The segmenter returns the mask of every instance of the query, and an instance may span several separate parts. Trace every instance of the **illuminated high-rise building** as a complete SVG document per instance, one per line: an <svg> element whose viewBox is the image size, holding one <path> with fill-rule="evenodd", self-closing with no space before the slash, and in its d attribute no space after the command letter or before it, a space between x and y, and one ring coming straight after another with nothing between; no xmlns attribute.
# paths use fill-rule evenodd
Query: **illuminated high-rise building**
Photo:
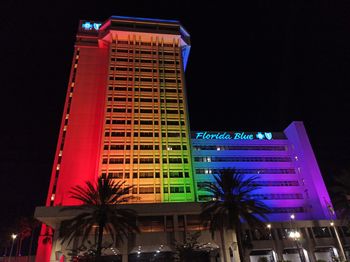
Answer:
<svg viewBox="0 0 350 262"><path fill-rule="evenodd" d="M61 221L75 215L61 213L61 206L81 204L70 197L69 192L73 186L83 185L85 181L95 182L99 176L105 175L133 186L134 202L127 205L139 214L138 224L142 233L131 238L123 245L115 247L123 261L139 261L150 261L160 254L174 252L174 240L183 241L187 232L201 231L200 239L207 256L203 261L215 261L218 255L229 257L236 247L229 237L225 240L228 248L220 250L221 239L212 239L208 229L204 227L200 218L200 202L213 199L203 188L203 182L214 182L213 176L226 168L234 168L246 177L257 176L258 189L250 197L261 200L270 207L268 222L273 222L269 240L280 240L272 251L270 242L261 242L253 229L244 228L244 239L252 241L257 248L257 252L246 247L246 258L256 261L263 255L272 261L277 257L293 261L296 250L287 235L291 232L291 215L296 218L293 225L305 228L304 238L312 239L317 234L309 232L330 232L328 219L336 219L331 212L331 202L302 122L294 122L282 132L264 132L204 131L190 132L184 74L190 49L190 36L178 21L113 16L103 23L85 20L80 22L74 52L70 77L46 206L37 208L36 217L45 223L42 229L36 262L61 261L63 256L67 257L73 247L61 246L57 236ZM304 247L311 251L318 244L317 240L313 239L313 246ZM52 236L52 247L44 240ZM112 256L115 252L114 248L105 252ZM333 239L326 243L335 246Z"/></svg>
<svg viewBox="0 0 350 262"><path fill-rule="evenodd" d="M94 181L98 175L105 174L134 186L133 192L138 202L194 201L189 135L189 128L185 90L184 72L190 47L188 32L176 21L119 17L112 17L103 24L97 22L81 21L74 52L73 63L63 117L49 192L48 205L67 205L75 203L67 194L71 187L85 181Z"/></svg>

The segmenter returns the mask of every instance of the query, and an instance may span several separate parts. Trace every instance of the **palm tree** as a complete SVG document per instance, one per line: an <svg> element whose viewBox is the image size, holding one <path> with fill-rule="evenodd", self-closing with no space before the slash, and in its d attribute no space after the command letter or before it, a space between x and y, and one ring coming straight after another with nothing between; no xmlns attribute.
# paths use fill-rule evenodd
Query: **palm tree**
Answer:
<svg viewBox="0 0 350 262"><path fill-rule="evenodd" d="M232 232L233 243L238 243L239 253L235 252L237 259L236 261L240 261L239 257L243 256L242 247L242 234L241 223L245 222L250 226L256 228L265 228L262 220L266 220L266 215L269 211L269 208L262 202L251 197L250 196L251 193L259 188L256 183L257 176L246 178L241 174L237 173L235 169L223 169L219 174L214 176L215 183L206 182L204 189L212 195L212 200L202 204L202 216L213 236L218 230L221 240L221 251L224 262L228 261L225 240L225 236L224 232L228 230ZM235 245L233 250L236 250Z"/></svg>
<svg viewBox="0 0 350 262"><path fill-rule="evenodd" d="M81 206L64 207L61 211L72 210L81 211L78 215L71 219L62 221L59 234L62 244L67 241L69 243L74 239L78 237L82 237L81 244L83 247L88 241L89 234L93 233L95 237L96 248L95 252L96 258L101 257L103 234L104 230L109 233L114 243L123 241L123 239L128 237L129 233L134 233L139 232L136 222L137 215L135 211L130 209L119 207L124 203L128 201L132 198L129 193L132 187L125 185L125 181L114 182L114 180L102 175L94 186L91 182L86 182L85 187L77 185L70 190L71 197L82 202Z"/></svg>
<svg viewBox="0 0 350 262"><path fill-rule="evenodd" d="M17 256L20 256L22 253L22 243L25 239L30 237L30 239L27 254L28 254L27 261L29 261L32 254L32 250L33 242L35 235L35 230L40 226L40 222L36 219L32 217L22 217L19 219L18 226L17 225L18 229L17 231L19 236L19 244L17 250Z"/></svg>
<svg viewBox="0 0 350 262"><path fill-rule="evenodd" d="M345 169L342 169L337 176L334 176L333 184L330 188L330 191L335 210L338 216L349 224L350 218L350 171ZM330 205L330 212L334 212L333 211Z"/></svg>

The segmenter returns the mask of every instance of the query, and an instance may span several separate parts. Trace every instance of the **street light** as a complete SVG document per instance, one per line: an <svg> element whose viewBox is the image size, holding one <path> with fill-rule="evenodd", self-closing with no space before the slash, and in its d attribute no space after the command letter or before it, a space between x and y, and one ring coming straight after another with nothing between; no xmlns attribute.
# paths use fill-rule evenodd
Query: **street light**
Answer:
<svg viewBox="0 0 350 262"><path fill-rule="evenodd" d="M275 242L273 237L272 232L271 230L272 226L271 224L267 224L266 226L269 232L269 240L273 241L272 242L272 251L273 261L278 261L277 259L277 255L276 253L277 249L275 245Z"/></svg>
<svg viewBox="0 0 350 262"><path fill-rule="evenodd" d="M9 256L8 262L12 261L11 260L11 257L13 250L14 243L16 238L17 238L17 234L12 233L14 234L11 235L12 241L12 243Z"/></svg>
<svg viewBox="0 0 350 262"><path fill-rule="evenodd" d="M330 217L331 221L330 222L330 226L332 226L334 230L335 234L340 250L341 255L340 260L342 261L346 261L346 257L343 246L342 245L337 229L334 223L333 217L335 214L335 212L333 208L330 204L326 202Z"/></svg>
<svg viewBox="0 0 350 262"><path fill-rule="evenodd" d="M289 237L293 239L295 242L298 252L301 262L305 262L305 259L302 246L300 245L299 240L301 238L301 234L300 233L296 228L293 222L294 222L295 216L296 215L292 214L290 216L291 220L290 221L291 227L291 231L289 233Z"/></svg>
<svg viewBox="0 0 350 262"><path fill-rule="evenodd" d="M346 257L341 241L336 227L333 221L331 221L330 224L333 227L335 234L338 244L339 247L341 252L340 251L341 255L341 256L340 260L342 261L346 261Z"/></svg>

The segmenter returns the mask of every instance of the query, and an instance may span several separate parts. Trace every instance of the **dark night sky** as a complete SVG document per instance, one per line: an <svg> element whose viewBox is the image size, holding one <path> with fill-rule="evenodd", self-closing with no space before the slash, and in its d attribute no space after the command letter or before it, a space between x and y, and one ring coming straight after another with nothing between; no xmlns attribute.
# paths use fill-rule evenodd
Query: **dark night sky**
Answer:
<svg viewBox="0 0 350 262"><path fill-rule="evenodd" d="M335 174L332 169L349 166L350 127L348 114L350 110L350 3L344 0L314 1L269 0L259 1L149 1L7 1L0 1L0 63L1 67L0 76L2 124L0 130L0 194L3 226L21 215L32 215L35 207L45 202L67 85L75 37L79 19L104 20L113 15L134 16L180 20L192 36L192 47L186 74L191 124L191 129L222 130L282 130L293 120L304 121L321 168L325 176L329 178Z"/></svg>

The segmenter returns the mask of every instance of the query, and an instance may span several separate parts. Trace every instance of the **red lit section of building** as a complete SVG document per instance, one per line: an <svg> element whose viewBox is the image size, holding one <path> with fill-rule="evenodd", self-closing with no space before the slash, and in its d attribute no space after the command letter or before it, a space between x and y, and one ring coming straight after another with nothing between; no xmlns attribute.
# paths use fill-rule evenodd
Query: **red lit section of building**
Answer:
<svg viewBox="0 0 350 262"><path fill-rule="evenodd" d="M97 175L100 156L100 143L103 130L103 119L106 87L108 63L108 48L98 46L97 34L97 30L90 30L86 32L81 28L77 37L69 83L61 126L60 134L52 173L47 205L68 205L77 204L76 201L68 197L68 193L71 187L80 184L84 181L94 181Z"/></svg>

